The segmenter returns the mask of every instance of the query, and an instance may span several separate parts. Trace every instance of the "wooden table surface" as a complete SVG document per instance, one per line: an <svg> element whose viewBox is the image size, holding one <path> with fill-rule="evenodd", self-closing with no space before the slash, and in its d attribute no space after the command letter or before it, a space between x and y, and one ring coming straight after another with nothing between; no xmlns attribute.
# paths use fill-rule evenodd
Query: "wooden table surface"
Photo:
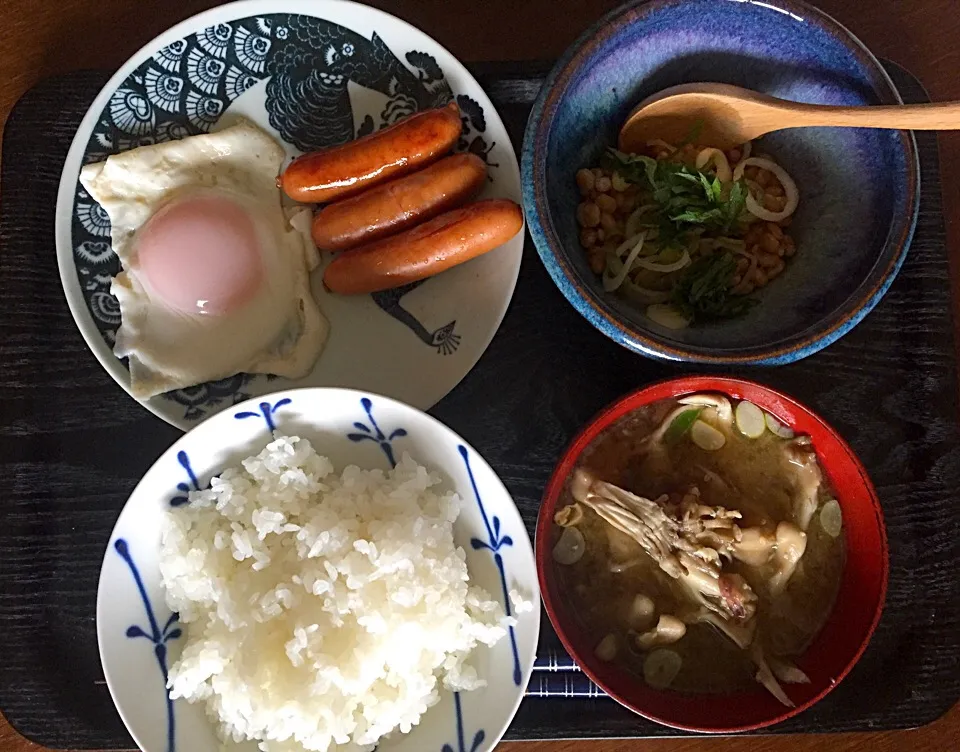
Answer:
<svg viewBox="0 0 960 752"><path fill-rule="evenodd" d="M184 0L179 4L158 0L4 0L0 16L0 120L4 121L16 100L40 78L79 69L114 70L145 42L178 21L218 3L214 0ZM579 33L620 0L366 0L420 27L464 61L555 59ZM934 100L960 100L960 7L957 0L817 0L819 5L858 35L874 53L900 63L917 75ZM511 743L500 746L506 752L617 752L642 749L652 752L885 752L949 752L960 746L960 703L943 718L929 726L913 731L821 736L725 739L711 738L624 741ZM940 136L945 210L956 304L960 229L960 133ZM42 748L20 738L0 716L0 752L43 752Z"/></svg>

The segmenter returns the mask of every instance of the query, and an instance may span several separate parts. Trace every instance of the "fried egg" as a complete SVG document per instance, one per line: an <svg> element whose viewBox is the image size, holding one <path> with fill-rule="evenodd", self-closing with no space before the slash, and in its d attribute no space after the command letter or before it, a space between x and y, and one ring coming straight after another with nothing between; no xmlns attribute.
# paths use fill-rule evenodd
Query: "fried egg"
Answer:
<svg viewBox="0 0 960 752"><path fill-rule="evenodd" d="M138 148L84 167L79 178L83 186L107 213L112 225L110 241L123 267L110 286L122 313L113 351L119 357L128 359L132 394L142 398L242 373L269 373L298 379L311 370L325 343L329 328L310 292L309 274L320 260L309 236L310 216L306 208L283 210L276 179L285 155L282 146L250 121L243 120L221 131Z"/></svg>

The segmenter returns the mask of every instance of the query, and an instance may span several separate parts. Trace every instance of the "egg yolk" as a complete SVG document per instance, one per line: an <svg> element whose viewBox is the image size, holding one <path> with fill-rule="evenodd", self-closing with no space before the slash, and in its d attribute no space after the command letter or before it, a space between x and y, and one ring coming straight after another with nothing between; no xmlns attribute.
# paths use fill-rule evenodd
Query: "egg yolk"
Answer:
<svg viewBox="0 0 960 752"><path fill-rule="evenodd" d="M154 291L173 307L187 314L224 314L242 305L253 296L262 281L263 273L258 239L254 223L246 210L234 201L220 196L195 196L174 202L164 207L146 222L138 233L137 246L139 265Z"/></svg>

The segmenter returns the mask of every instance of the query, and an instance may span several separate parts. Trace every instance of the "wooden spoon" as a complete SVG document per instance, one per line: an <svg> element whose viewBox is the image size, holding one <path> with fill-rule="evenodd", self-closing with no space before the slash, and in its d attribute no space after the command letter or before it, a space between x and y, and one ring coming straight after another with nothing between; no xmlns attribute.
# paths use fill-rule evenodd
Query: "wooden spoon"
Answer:
<svg viewBox="0 0 960 752"><path fill-rule="evenodd" d="M690 139L699 144L728 149L777 130L800 127L830 126L923 130L960 130L960 102L883 106L838 106L816 105L787 101L732 85L707 83L671 87L642 101L631 113L622 127L619 136L619 150L636 153L642 151L649 140L660 139L674 145Z"/></svg>

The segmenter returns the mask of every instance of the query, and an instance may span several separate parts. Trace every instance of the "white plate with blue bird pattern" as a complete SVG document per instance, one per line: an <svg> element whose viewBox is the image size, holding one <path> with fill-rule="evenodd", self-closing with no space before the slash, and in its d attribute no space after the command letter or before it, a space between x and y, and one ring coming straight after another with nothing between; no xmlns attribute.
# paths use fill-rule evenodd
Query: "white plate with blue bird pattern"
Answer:
<svg viewBox="0 0 960 752"><path fill-rule="evenodd" d="M243 0L206 11L179 24L147 44L118 71L99 94L83 120L66 159L58 195L56 237L61 278L71 311L89 347L113 378L130 392L128 365L112 351L120 321L119 305L109 288L121 265L110 244L110 221L102 207L87 194L78 180L81 167L132 148L217 130L219 124L244 115L276 138L290 157L338 144L391 124L413 112L456 100L462 112L463 132L457 150L475 152L488 164L488 182L479 198L508 198L520 203L519 168L505 127L478 83L450 53L422 32L385 12L344 0ZM512 298L522 254L522 232L496 250L428 280L368 296L335 296L322 287L322 267L312 275L312 292L330 325L330 336L312 372L296 381L260 374L244 374L167 393L142 401L146 408L184 430L216 412L251 397L291 387L334 386L371 390L427 410L455 387L477 362L496 332Z"/></svg>
<svg viewBox="0 0 960 752"><path fill-rule="evenodd" d="M184 435L147 472L128 500L110 537L101 570L97 604L97 630L101 659L109 690L127 729L144 752L220 752L220 743L202 705L169 700L165 685L168 672L179 656L189 630L166 605L159 567L162 517L188 502L189 491L207 487L214 475L264 448L273 432L308 439L318 453L329 458L338 472L348 465L386 470L405 453L443 478L444 489L457 492L462 510L454 525L454 542L464 550L471 584L479 585L517 621L494 647L474 650L469 660L487 686L458 694L441 689L441 701L428 709L409 735L396 734L380 742L378 752L487 752L495 747L517 710L532 671L539 633L539 590L532 546L512 497L489 465L455 433L423 412L393 400L365 392L332 388L309 388L284 391L228 407ZM521 614L512 610L511 589L535 606ZM256 749L249 742L236 749Z"/></svg>

